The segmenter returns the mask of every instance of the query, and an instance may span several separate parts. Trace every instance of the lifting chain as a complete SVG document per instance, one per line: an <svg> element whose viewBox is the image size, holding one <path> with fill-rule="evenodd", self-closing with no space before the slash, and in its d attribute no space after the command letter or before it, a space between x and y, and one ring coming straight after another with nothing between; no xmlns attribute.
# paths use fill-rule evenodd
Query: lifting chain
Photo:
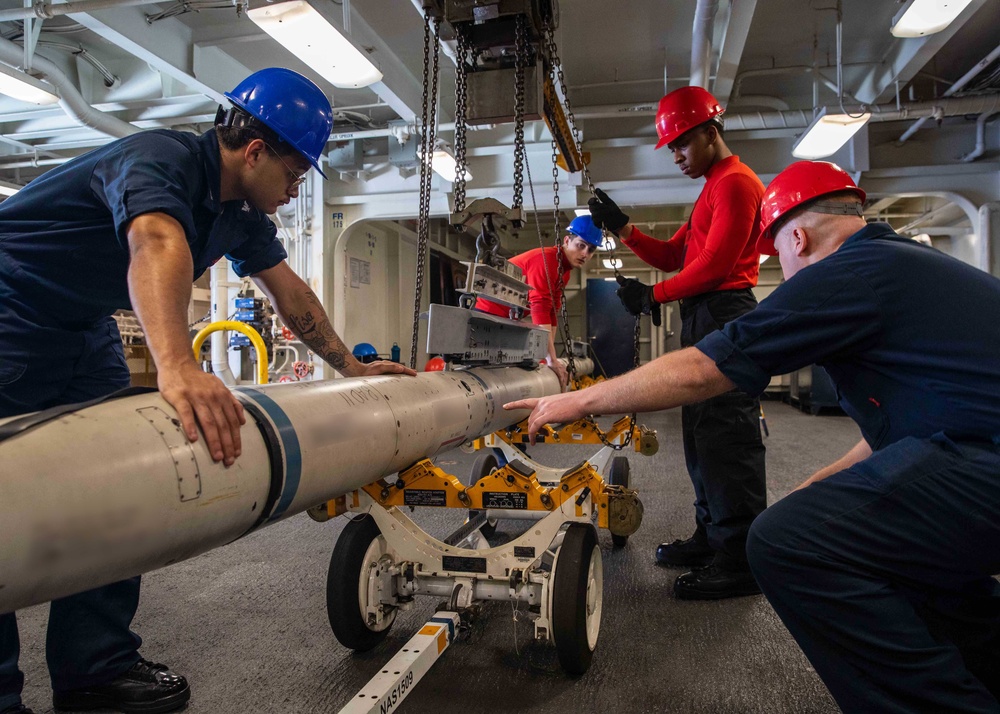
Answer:
<svg viewBox="0 0 1000 714"><path fill-rule="evenodd" d="M514 137L514 178L512 207L516 209L523 207L523 175L526 152L524 137L525 79L525 68L528 57L526 18L522 13L516 16L515 35L515 53L514 122L515 126Z"/></svg>
<svg viewBox="0 0 1000 714"><path fill-rule="evenodd" d="M419 318L422 300L425 264L427 260L431 185L431 159L434 149L437 115L437 98L439 67L439 41L440 17L431 18L429 13L425 13L423 82L420 157L420 186L414 308L409 366L415 370L419 329ZM432 24L433 28L433 46L432 41Z"/></svg>
<svg viewBox="0 0 1000 714"><path fill-rule="evenodd" d="M543 42L549 67L550 78L554 86L557 81L562 97L575 144L582 157L582 141L572 108L558 51L554 36L554 29L548 21L543 28ZM562 295L561 306L561 317L563 337L566 346L571 374L575 374L575 366L570 345L568 319L563 283L563 267L560 259L559 264L559 287ZM559 225L558 168L558 145L553 137L552 146L553 197L555 221L555 234L561 245ZM612 444L606 438L602 430L596 430L603 444L617 451L626 448L631 442L636 420L636 413L630 415L629 425L621 444ZM639 367L641 326L640 318L636 315L633 332L633 368ZM591 196L597 195L587 164L581 161L583 173ZM619 278L618 262L607 238L604 244L609 253L615 276Z"/></svg>
<svg viewBox="0 0 1000 714"><path fill-rule="evenodd" d="M565 107L567 117L577 149L582 154L582 142L570 101L568 90L554 37L554 29L549 21L543 27L543 41L549 64L549 69L554 87L557 80ZM590 194L595 195L595 188L587 164L581 161L583 173L587 183Z"/></svg>
<svg viewBox="0 0 1000 714"><path fill-rule="evenodd" d="M456 34L456 91L455 136L456 179L454 185L454 192L455 212L461 212L465 210L466 198L466 131L467 109L467 79L469 67L473 60L470 56L470 49L464 25L456 25L454 29Z"/></svg>

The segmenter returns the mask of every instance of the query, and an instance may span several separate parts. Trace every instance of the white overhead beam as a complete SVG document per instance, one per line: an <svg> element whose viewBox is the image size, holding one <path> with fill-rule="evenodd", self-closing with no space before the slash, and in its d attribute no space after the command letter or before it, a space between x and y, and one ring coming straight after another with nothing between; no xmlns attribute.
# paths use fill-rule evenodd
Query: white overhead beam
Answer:
<svg viewBox="0 0 1000 714"><path fill-rule="evenodd" d="M73 18L108 41L120 47L191 89L202 93L220 103L226 102L222 92L230 90L249 74L250 70L219 49L212 47L197 47L193 44L190 27L175 18L166 18L151 24L147 23L145 10L137 7L122 7L117 9L85 14L74 14ZM233 27L250 20L234 18Z"/></svg>
<svg viewBox="0 0 1000 714"><path fill-rule="evenodd" d="M897 202L902 198L898 196L890 196L878 200L867 208L867 212L876 214L885 210Z"/></svg>
<svg viewBox="0 0 1000 714"><path fill-rule="evenodd" d="M973 0L966 8L945 30L922 38L893 39L886 30L886 41L892 40L888 50L879 64L862 78L854 95L860 103L871 104L887 101L894 96L896 80L902 85L911 80L927 63L976 12L990 0Z"/></svg>

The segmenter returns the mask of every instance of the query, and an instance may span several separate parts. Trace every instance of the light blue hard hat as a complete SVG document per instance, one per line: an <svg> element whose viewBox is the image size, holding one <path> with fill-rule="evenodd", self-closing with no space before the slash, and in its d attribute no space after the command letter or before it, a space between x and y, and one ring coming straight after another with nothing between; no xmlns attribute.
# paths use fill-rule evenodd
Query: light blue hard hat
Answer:
<svg viewBox="0 0 1000 714"><path fill-rule="evenodd" d="M274 67L261 70L250 75L233 90L224 94L235 106L261 122L302 155L326 178L319 162L333 126L332 107L321 89L309 79L298 73L288 69Z"/></svg>
<svg viewBox="0 0 1000 714"><path fill-rule="evenodd" d="M577 217L568 225L567 232L580 238L589 244L598 248L602 246L604 241L602 231L594 223L590 214Z"/></svg>

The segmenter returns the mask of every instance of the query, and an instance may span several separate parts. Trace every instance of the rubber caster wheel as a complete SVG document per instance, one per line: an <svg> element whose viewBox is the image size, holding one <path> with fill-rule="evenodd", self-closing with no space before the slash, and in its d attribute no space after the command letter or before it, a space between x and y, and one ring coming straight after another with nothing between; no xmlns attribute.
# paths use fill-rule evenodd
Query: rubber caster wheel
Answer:
<svg viewBox="0 0 1000 714"><path fill-rule="evenodd" d="M552 634L561 668L571 676L582 675L589 669L597 643L601 621L603 597L603 572L602 559L594 527L581 523L573 523L568 528L553 564L550 613L552 622Z"/></svg>
<svg viewBox="0 0 1000 714"><path fill-rule="evenodd" d="M367 616L370 594L369 582L388 564L387 544L373 518L369 514L353 519L347 524L336 543L331 558L327 581L327 612L331 628L338 641L347 648L359 651L371 650L384 640L395 619L397 610L387 605L380 622L369 622Z"/></svg>
<svg viewBox="0 0 1000 714"><path fill-rule="evenodd" d="M608 484L628 488L630 479L630 464L627 458L623 456L616 456L612 459L608 474ZM612 542L614 547L623 547L627 545L629 536L623 536L612 534Z"/></svg>
<svg viewBox="0 0 1000 714"><path fill-rule="evenodd" d="M476 458L470 473L469 488L473 487L483 478L491 474L499 468L499 463L495 454L489 451L485 451ZM480 527L480 531L484 538L490 539L495 535L497 526L497 519L489 520ZM470 519L479 514L479 510L470 510L468 516Z"/></svg>

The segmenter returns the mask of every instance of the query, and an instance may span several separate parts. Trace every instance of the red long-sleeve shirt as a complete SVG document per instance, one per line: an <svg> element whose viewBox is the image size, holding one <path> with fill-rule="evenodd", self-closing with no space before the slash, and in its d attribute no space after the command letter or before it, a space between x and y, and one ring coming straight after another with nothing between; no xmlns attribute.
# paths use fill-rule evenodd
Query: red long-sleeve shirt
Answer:
<svg viewBox="0 0 1000 714"><path fill-rule="evenodd" d="M760 221L760 203L765 187L753 171L733 155L717 163L706 172L707 181L693 209L690 221L683 226L666 242L644 234L634 227L631 234L622 241L639 257L651 266L664 271L681 270L678 274L654 285L654 297L660 304L713 291L751 287L757 284L759 269L759 254L756 248Z"/></svg>
<svg viewBox="0 0 1000 714"><path fill-rule="evenodd" d="M554 245L533 249L513 257L508 261L522 268L525 282L531 286L528 295L528 303L533 325L557 325L557 313L561 305L560 292L557 288L559 275L557 249ZM489 313L505 317L509 316L509 308L480 297L475 304L476 308ZM569 282L571 269L563 258L563 288Z"/></svg>

